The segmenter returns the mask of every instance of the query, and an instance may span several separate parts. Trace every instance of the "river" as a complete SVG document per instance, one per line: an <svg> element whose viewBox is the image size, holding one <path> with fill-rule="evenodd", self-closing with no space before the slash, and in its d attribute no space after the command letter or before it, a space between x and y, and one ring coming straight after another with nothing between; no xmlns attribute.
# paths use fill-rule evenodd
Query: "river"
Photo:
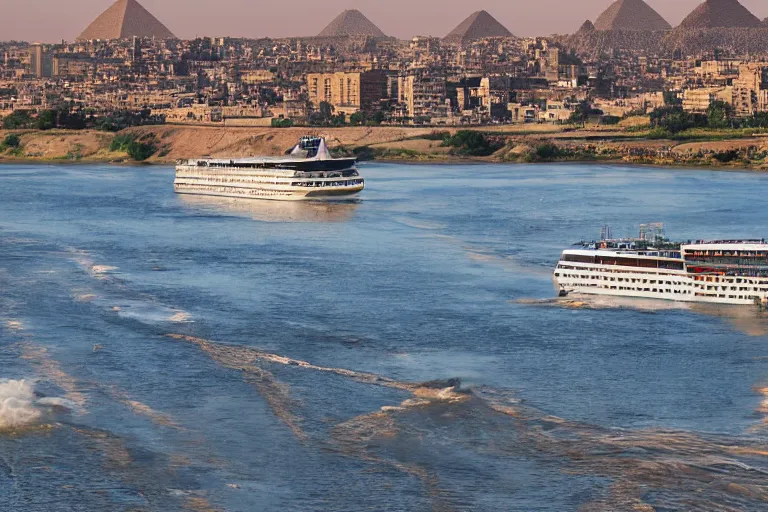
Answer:
<svg viewBox="0 0 768 512"><path fill-rule="evenodd" d="M3 165L0 169L0 511L101 510L362 511L768 510L768 318L751 308L699 308L656 302L601 301L568 308L554 303L552 272L561 251L579 240L598 238L602 225L611 224L614 235L635 235L641 222L665 222L669 237L681 239L758 238L768 234L768 174L587 165L490 166L365 164L368 189L354 202L334 204L247 202L173 195L171 167L143 167Z"/></svg>

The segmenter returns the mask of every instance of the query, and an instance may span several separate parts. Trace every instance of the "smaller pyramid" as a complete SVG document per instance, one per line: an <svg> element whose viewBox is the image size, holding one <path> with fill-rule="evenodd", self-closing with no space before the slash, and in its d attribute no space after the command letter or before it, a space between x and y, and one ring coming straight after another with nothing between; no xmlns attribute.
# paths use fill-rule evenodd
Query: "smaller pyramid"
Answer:
<svg viewBox="0 0 768 512"><path fill-rule="evenodd" d="M581 26L578 31L577 33L585 33L592 32L596 30L595 26L590 20L586 20Z"/></svg>
<svg viewBox="0 0 768 512"><path fill-rule="evenodd" d="M747 9L737 0L706 0L684 19L680 26L681 28L696 29L721 28L761 28L762 22Z"/></svg>
<svg viewBox="0 0 768 512"><path fill-rule="evenodd" d="M118 0L98 17L78 36L77 41L97 40L127 39L132 37L166 39L175 39L174 34L135 0Z"/></svg>
<svg viewBox="0 0 768 512"><path fill-rule="evenodd" d="M327 26L317 37L367 36L382 38L387 37L380 29L358 10L353 9L344 11Z"/></svg>
<svg viewBox="0 0 768 512"><path fill-rule="evenodd" d="M617 30L658 31L668 30L672 28L670 24L643 0L616 0L609 8L600 15L595 23L595 28L602 31Z"/></svg>
<svg viewBox="0 0 768 512"><path fill-rule="evenodd" d="M474 13L465 20L444 38L445 41L455 43L464 43L476 40L495 37L513 37L512 33L492 16L488 12L483 10Z"/></svg>

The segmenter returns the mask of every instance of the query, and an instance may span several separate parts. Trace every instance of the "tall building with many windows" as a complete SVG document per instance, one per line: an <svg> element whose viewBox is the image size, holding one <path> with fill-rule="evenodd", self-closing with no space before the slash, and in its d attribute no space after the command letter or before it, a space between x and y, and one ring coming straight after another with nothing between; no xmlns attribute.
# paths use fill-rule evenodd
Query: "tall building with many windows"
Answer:
<svg viewBox="0 0 768 512"><path fill-rule="evenodd" d="M379 71L370 71L366 72L346 73L348 72L307 74L307 84L309 99L316 107L323 102L331 104L337 112L353 113L357 111L369 111L374 109L382 99L387 98L387 86L388 82L386 73Z"/></svg>
<svg viewBox="0 0 768 512"><path fill-rule="evenodd" d="M29 48L29 70L30 74L38 78L51 77L52 63L52 56L48 50L41 43L34 43Z"/></svg>
<svg viewBox="0 0 768 512"><path fill-rule="evenodd" d="M447 117L450 111L450 102L447 95L447 84L445 76L435 76L424 74L410 74L400 77L398 86L399 102L406 106L408 116L415 122L421 119L443 118Z"/></svg>

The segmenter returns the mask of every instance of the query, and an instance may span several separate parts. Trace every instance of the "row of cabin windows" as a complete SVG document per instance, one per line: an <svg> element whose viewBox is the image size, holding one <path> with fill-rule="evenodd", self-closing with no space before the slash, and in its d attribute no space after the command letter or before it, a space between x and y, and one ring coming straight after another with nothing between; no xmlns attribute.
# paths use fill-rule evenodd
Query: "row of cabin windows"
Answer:
<svg viewBox="0 0 768 512"><path fill-rule="evenodd" d="M636 269L630 269L624 270L619 267L604 267L588 268L561 264L558 264L558 269L564 269L582 271L598 272L602 274L617 275L625 274L657 276L662 275L656 271Z"/></svg>
<svg viewBox="0 0 768 512"><path fill-rule="evenodd" d="M215 192L231 194L237 190L238 195L265 196L286 196L290 195L290 192L276 190L254 189L249 189L225 187L222 187L199 185L186 184L178 188L184 189L200 191Z"/></svg>
<svg viewBox="0 0 768 512"><path fill-rule="evenodd" d="M583 287L603 289L609 290L626 291L657 293L663 293L677 295L689 295L693 293L693 291L670 288L662 288L622 286L602 283L581 283ZM570 275L564 274L563 277L577 279L581 276Z"/></svg>
<svg viewBox="0 0 768 512"><path fill-rule="evenodd" d="M627 283L638 284L663 285L672 286L676 285L681 286L690 286L690 283L682 281L675 281L652 279L630 278L614 277L602 275L580 274L562 274L558 272L554 276L573 279ZM768 287L733 287L709 285L695 282L692 287L701 290L714 291L723 290L721 291L759 292L768 293ZM646 287L640 291L649 291ZM590 283L585 286L592 286Z"/></svg>
<svg viewBox="0 0 768 512"><path fill-rule="evenodd" d="M765 284L763 282L755 281L746 277L705 275L694 275L693 277L696 281L716 283L726 283L731 285L736 284L759 285ZM561 269L578 270L588 270L594 272L598 272L612 274L647 274L658 275L657 273L649 272L644 272L640 270L632 271L619 270L615 268L598 268L586 269L582 267L577 267L566 265L560 263L557 267ZM753 276L759 278L764 278L768 276ZM766 291L760 287L759 291ZM758 292L758 289L753 290Z"/></svg>
<svg viewBox="0 0 768 512"><path fill-rule="evenodd" d="M271 176L272 181L268 181L264 179L260 179L258 182L251 178L240 179L236 178L227 178L207 177L199 178L195 177L191 178L181 178L184 179L191 179L202 182L225 183L236 183L260 185L260 184L283 185L288 185L288 182L274 181L275 177Z"/></svg>
<svg viewBox="0 0 768 512"><path fill-rule="evenodd" d="M231 183L254 184L259 185L263 184L274 185L289 185L287 182L273 181L263 181L255 182L251 179L221 178L206 177L200 179L205 182L222 183ZM359 185L363 183L363 180L344 180L346 181L328 182L291 182L290 185L293 186L313 187L350 186Z"/></svg>
<svg viewBox="0 0 768 512"><path fill-rule="evenodd" d="M555 277L563 277L577 279L593 280L615 282L622 282L639 284L668 285L670 286L677 285L687 284L681 281L669 281L654 279L628 278L606 276L604 275L578 274L564 274L556 273Z"/></svg>

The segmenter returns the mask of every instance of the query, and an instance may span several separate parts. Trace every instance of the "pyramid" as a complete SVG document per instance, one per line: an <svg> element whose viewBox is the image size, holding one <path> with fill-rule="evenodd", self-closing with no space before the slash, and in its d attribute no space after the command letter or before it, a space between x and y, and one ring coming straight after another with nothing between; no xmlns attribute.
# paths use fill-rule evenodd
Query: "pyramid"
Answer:
<svg viewBox="0 0 768 512"><path fill-rule="evenodd" d="M474 13L465 20L443 39L446 41L456 43L463 43L486 38L497 37L513 37L513 34L486 11L479 11Z"/></svg>
<svg viewBox="0 0 768 512"><path fill-rule="evenodd" d="M96 40L125 39L134 37L166 39L174 39L175 35L135 0L118 0L93 21L78 37L77 41Z"/></svg>
<svg viewBox="0 0 768 512"><path fill-rule="evenodd" d="M605 11L600 15L595 23L595 28L602 31L615 30L662 31L672 29L671 25L643 0L617 0Z"/></svg>
<svg viewBox="0 0 768 512"><path fill-rule="evenodd" d="M590 20L586 20L581 26L578 31L577 33L582 33L591 32L595 30L595 26L594 25Z"/></svg>
<svg viewBox="0 0 768 512"><path fill-rule="evenodd" d="M382 38L387 36L381 30L359 11L354 9L344 11L327 26L317 37L367 36L378 37Z"/></svg>
<svg viewBox="0 0 768 512"><path fill-rule="evenodd" d="M684 19L680 26L682 28L698 29L715 28L761 28L762 22L747 9L736 0L706 0L703 4L699 5L695 10Z"/></svg>

